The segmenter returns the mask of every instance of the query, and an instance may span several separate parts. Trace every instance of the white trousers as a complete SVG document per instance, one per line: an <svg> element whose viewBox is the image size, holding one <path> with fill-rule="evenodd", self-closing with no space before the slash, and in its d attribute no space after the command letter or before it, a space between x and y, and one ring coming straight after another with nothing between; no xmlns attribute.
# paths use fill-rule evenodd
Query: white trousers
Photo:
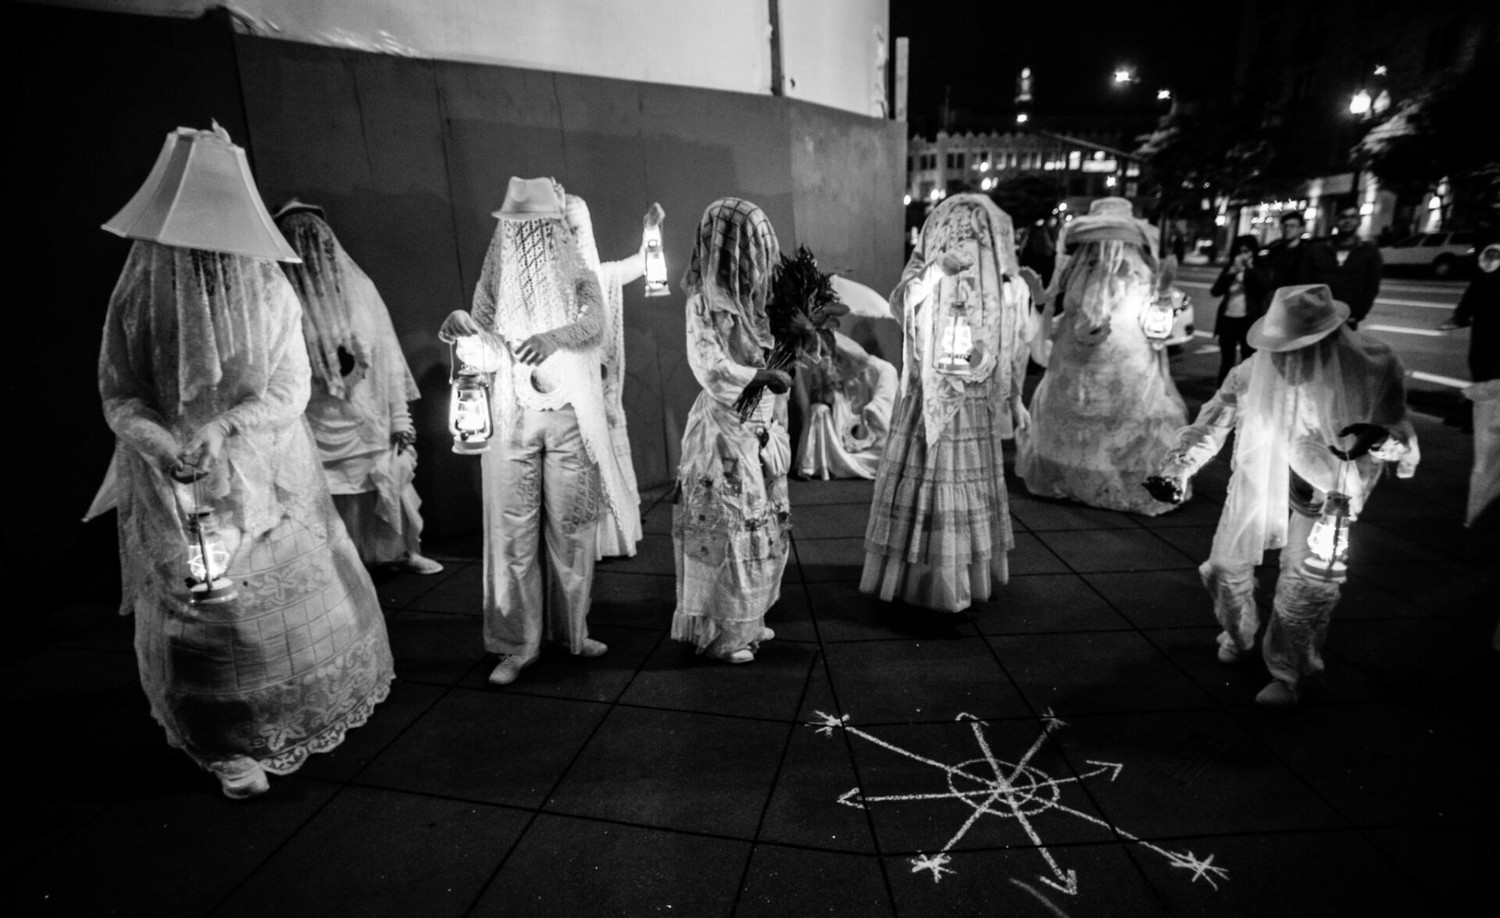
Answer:
<svg viewBox="0 0 1500 918"><path fill-rule="evenodd" d="M601 498L598 468L588 458L572 407L553 410L518 409L521 416L515 433L497 431L490 450L481 457L484 499L484 644L493 653L535 656L543 639L566 644L572 653L580 653L587 635L586 617L590 606Z"/></svg>
<svg viewBox="0 0 1500 918"><path fill-rule="evenodd" d="M1274 678L1296 685L1304 678L1322 673L1324 666L1321 651L1329 622L1340 597L1340 583L1317 580L1303 571L1302 562L1310 553L1306 540L1315 520L1294 511L1290 514L1286 545L1281 551L1280 571L1275 590L1272 614L1262 642L1262 656ZM1210 560L1199 567L1203 583L1213 597L1215 615L1223 630L1218 637L1219 644L1243 652L1253 648L1261 621L1254 594L1255 582L1254 565L1222 566Z"/></svg>

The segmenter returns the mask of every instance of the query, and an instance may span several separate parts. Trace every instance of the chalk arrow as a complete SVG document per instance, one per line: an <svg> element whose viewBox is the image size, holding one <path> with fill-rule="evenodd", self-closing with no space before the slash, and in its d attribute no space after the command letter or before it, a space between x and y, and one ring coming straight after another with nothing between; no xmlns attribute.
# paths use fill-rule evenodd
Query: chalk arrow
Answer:
<svg viewBox="0 0 1500 918"><path fill-rule="evenodd" d="M859 798L860 790L857 786L842 794L838 799L838 803L854 808L865 809L865 804L863 800Z"/></svg>
<svg viewBox="0 0 1500 918"><path fill-rule="evenodd" d="M1067 895L1077 895L1078 891L1077 875L1075 870L1070 869L1063 873L1059 873L1057 880L1043 876L1037 877L1041 882Z"/></svg>
<svg viewBox="0 0 1500 918"><path fill-rule="evenodd" d="M969 721L988 726L987 722L971 714L965 712L961 712L955 716L955 721Z"/></svg>
<svg viewBox="0 0 1500 918"><path fill-rule="evenodd" d="M1105 771L1113 769L1113 773L1110 777L1111 782L1115 781L1119 776L1125 766L1121 763L1113 763L1094 760L1086 760L1087 764L1099 766L1101 770L1084 775L1086 777L1096 774L1101 774Z"/></svg>

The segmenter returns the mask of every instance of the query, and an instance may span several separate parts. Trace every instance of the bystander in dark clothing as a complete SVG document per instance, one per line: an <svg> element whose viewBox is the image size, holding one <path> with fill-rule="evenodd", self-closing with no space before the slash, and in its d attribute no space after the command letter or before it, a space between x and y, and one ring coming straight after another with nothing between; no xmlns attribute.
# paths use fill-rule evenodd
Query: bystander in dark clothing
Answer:
<svg viewBox="0 0 1500 918"><path fill-rule="evenodd" d="M1232 244L1229 260L1211 289L1211 295L1220 297L1214 325L1222 359L1217 381L1221 385L1233 366L1255 353L1245 338L1250 325L1264 313L1271 292L1268 269L1257 260L1258 239L1251 235L1241 235Z"/></svg>
<svg viewBox="0 0 1500 918"><path fill-rule="evenodd" d="M1477 383L1500 378L1500 243L1494 243L1485 247L1478 260L1479 271L1466 289L1450 321L1445 327L1471 327L1468 361L1472 381Z"/></svg>
<svg viewBox="0 0 1500 918"><path fill-rule="evenodd" d="M1301 213L1292 212L1283 215L1280 222L1282 238L1277 240L1260 253L1256 263L1264 270L1268 294L1281 287L1300 285L1309 283L1305 259L1310 246L1302 238L1305 226Z"/></svg>
<svg viewBox="0 0 1500 918"><path fill-rule="evenodd" d="M1376 246L1359 238L1358 231L1361 217L1358 209L1351 206L1340 210L1336 222L1336 235L1312 244L1306 256L1307 283L1326 284L1331 288L1334 299L1348 305L1351 313L1347 323L1350 328L1357 328L1371 310L1380 288L1383 260Z"/></svg>

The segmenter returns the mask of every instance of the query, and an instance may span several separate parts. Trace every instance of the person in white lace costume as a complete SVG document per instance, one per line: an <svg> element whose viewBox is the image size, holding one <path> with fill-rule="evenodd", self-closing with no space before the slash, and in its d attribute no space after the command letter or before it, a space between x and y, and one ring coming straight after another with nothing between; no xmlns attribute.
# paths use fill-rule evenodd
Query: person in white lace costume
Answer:
<svg viewBox="0 0 1500 918"><path fill-rule="evenodd" d="M825 479L850 477L874 480L889 432L900 377L892 364L867 352L857 341L840 332L834 331L837 349L828 364L804 367L794 382L794 391L808 403L797 453L797 473L805 477Z"/></svg>
<svg viewBox="0 0 1500 918"><path fill-rule="evenodd" d="M1341 580L1310 576L1302 563L1310 554L1308 537L1330 491L1348 496L1352 520L1358 516L1389 462L1399 477L1411 477L1420 458L1416 436L1407 418L1403 369L1389 347L1344 326L1349 307L1334 300L1326 284L1277 289L1268 313L1251 326L1248 337L1257 353L1234 368L1192 424L1179 431L1158 472L1146 484L1160 500L1181 501L1187 479L1220 451L1231 430L1235 433L1233 473L1209 558L1199 569L1222 630L1217 639L1219 660L1235 664L1253 647L1262 621L1254 596L1254 570L1266 550L1282 549L1271 618L1263 639L1262 655L1273 679L1256 697L1259 704L1295 705L1309 679L1324 671L1321 649L1332 613L1339 600Z"/></svg>
<svg viewBox="0 0 1500 918"><path fill-rule="evenodd" d="M599 278L588 268L565 218L564 190L550 178L512 179L475 294L472 312L454 311L438 332L443 341L480 344L495 372L492 402L494 436L490 450L481 456L484 497L484 644L500 658L489 678L493 685L509 684L538 656L543 640L560 643L576 656L598 657L607 646L589 637L586 620L590 605L601 504L617 511L628 501L609 438L599 365L599 342L604 328Z"/></svg>
<svg viewBox="0 0 1500 918"><path fill-rule="evenodd" d="M567 221L578 240L585 263L598 275L603 301L603 333L600 340L600 360L604 399L613 454L626 492L618 513L609 507L601 508L597 551L599 558L634 555L642 534L640 502L623 402L625 368L623 306L623 287L644 275L644 248L618 261L601 263L588 204L578 195L566 194Z"/></svg>
<svg viewBox="0 0 1500 918"><path fill-rule="evenodd" d="M770 221L758 206L738 198L724 198L711 203L702 215L690 264L682 280L686 303L687 358L702 389L689 412L683 435L673 514L673 540L677 563L677 603L671 626L672 639L692 643L699 652L733 665L752 662L762 642L774 636L764 617L778 599L789 546L790 514L786 477L791 462L785 396L792 382L787 372L765 368L774 343L766 310L773 269L778 265L779 246ZM750 420L742 420L733 404L752 383L766 386Z"/></svg>
<svg viewBox="0 0 1500 918"><path fill-rule="evenodd" d="M944 613L958 613L991 596L994 585L1008 583L1008 552L1015 546L1004 478L1002 445L1008 407L1018 429L1030 423L1021 401L1026 355L1023 318L1029 310L1030 288L1019 272L1012 219L984 195L962 194L945 198L927 218L916 246L890 299L893 313L902 321L904 337L901 389L890 434L879 464L865 539L861 592ZM969 280L974 291L965 309L972 327L971 371L953 376L938 369L945 331L957 302L961 302Z"/></svg>
<svg viewBox="0 0 1500 918"><path fill-rule="evenodd" d="M1170 511L1174 505L1155 500L1141 484L1161 460L1177 430L1187 423L1187 409L1173 382L1167 350L1152 345L1143 332L1140 316L1152 301L1155 288L1154 228L1132 216L1130 203L1121 197L1095 200L1089 214L1072 221L1065 234L1069 252L1059 270L1054 297L1043 316L1038 334L1050 345L1045 374L1029 404L1031 427L1017 435L1016 472L1033 495L1073 500L1094 507L1152 515Z"/></svg>
<svg viewBox="0 0 1500 918"><path fill-rule="evenodd" d="M275 261L136 241L110 301L99 363L99 383L106 419L117 437L114 464L123 578L122 614L134 613L141 678L154 715L172 743L219 777L226 795L240 798L267 790L265 773L286 774L298 769L311 753L331 750L385 698L394 673L383 618L371 581L333 507L303 413L309 394L310 373L296 294ZM209 473L196 486L210 501L229 552L228 573L239 596L221 604L194 606L182 584L190 565L180 501L185 492L175 479L195 469Z"/></svg>
<svg viewBox="0 0 1500 918"><path fill-rule="evenodd" d="M439 573L444 566L420 554L421 502L413 483L417 459L414 428L407 403L420 397L385 305L372 281L347 254L318 208L293 201L279 211L276 223L303 261L283 266L303 305L302 323L314 380L306 412L335 504L366 565L392 564L419 574Z"/></svg>

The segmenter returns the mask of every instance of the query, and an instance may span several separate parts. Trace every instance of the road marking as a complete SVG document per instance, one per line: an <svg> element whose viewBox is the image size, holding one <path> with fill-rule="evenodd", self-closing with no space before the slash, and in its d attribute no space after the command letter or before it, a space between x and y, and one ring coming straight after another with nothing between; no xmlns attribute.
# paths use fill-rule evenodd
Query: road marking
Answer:
<svg viewBox="0 0 1500 918"><path fill-rule="evenodd" d="M1450 377L1418 371L1410 371L1408 375L1414 379L1458 388L1466 388L1472 384L1471 382Z"/></svg>
<svg viewBox="0 0 1500 918"><path fill-rule="evenodd" d="M1432 329L1421 329L1379 324L1368 324L1363 326L1363 330L1432 337L1445 337L1448 332Z"/></svg>
<svg viewBox="0 0 1500 918"><path fill-rule="evenodd" d="M1436 303L1423 301L1377 297L1376 304L1446 310L1450 311L1455 308L1455 305Z"/></svg>

